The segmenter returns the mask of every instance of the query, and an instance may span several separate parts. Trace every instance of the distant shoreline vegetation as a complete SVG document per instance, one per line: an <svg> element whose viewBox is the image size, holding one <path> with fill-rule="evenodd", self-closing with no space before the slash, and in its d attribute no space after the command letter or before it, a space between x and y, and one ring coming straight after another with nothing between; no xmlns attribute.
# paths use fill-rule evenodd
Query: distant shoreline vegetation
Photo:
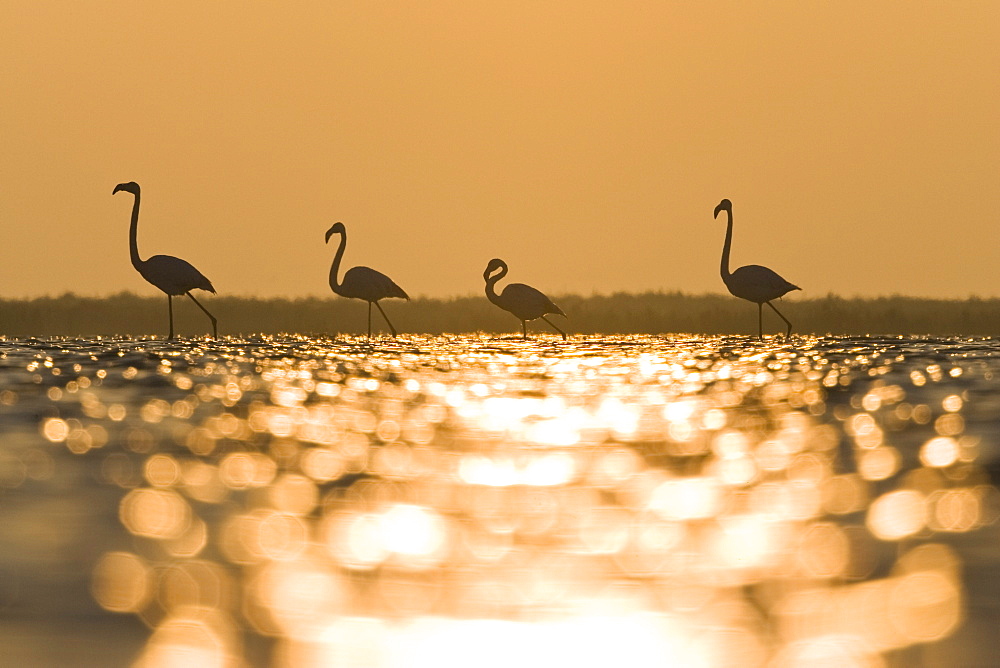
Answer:
<svg viewBox="0 0 1000 668"><path fill-rule="evenodd" d="M952 300L894 296L865 298L828 295L823 297L786 299L777 303L794 325L794 333L852 335L875 334L914 334L988 336L1000 335L1000 299L972 297ZM757 310L754 304L723 294L690 295L678 292L647 292L584 296L559 294L553 299L570 317L566 320L553 315L571 334L756 334ZM60 296L23 299L0 299L0 335L8 339L29 337L121 335L164 337L167 329L166 298L122 293L106 297L88 297L67 293ZM318 335L365 334L367 304L335 297L273 298L206 296L204 303L218 316L220 336L292 333ZM484 333L518 335L519 320L499 310L482 295L447 298L415 298L409 302L388 299L383 305L402 334ZM182 336L208 335L206 319L188 299L175 299L174 310L177 333ZM782 333L784 324L765 308L765 334ZM529 333L553 335L543 322L529 323ZM372 324L385 327L376 312Z"/></svg>

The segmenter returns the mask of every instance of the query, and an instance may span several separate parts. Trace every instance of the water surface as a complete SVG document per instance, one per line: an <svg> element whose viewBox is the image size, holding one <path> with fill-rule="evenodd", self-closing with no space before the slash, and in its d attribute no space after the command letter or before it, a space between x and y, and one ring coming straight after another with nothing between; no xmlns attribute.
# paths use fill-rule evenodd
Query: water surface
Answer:
<svg viewBox="0 0 1000 668"><path fill-rule="evenodd" d="M0 636L10 665L389 666L988 666L997 652L1000 493L995 489L1000 427L1000 343L991 339L847 338L643 337L529 340L466 337L327 340L291 337L238 340L19 340L0 343Z"/></svg>

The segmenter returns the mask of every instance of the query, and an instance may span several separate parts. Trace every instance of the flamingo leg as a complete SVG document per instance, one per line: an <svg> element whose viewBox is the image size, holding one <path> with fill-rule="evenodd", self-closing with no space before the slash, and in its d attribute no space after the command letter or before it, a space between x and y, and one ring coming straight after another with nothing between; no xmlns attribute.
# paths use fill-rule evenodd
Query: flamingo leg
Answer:
<svg viewBox="0 0 1000 668"><path fill-rule="evenodd" d="M169 330L168 339L173 339L174 337L173 315L172 308L172 295L167 294L168 302L169 326Z"/></svg>
<svg viewBox="0 0 1000 668"><path fill-rule="evenodd" d="M367 333L369 340L371 337L371 310L372 302L368 302L368 335Z"/></svg>
<svg viewBox="0 0 1000 668"><path fill-rule="evenodd" d="M522 320L522 338L526 340L528 338L526 332L526 321Z"/></svg>
<svg viewBox="0 0 1000 668"><path fill-rule="evenodd" d="M387 324L388 324L394 339L397 335L397 332L393 325L384 311L378 301L374 301L375 305L381 313Z"/></svg>
<svg viewBox="0 0 1000 668"><path fill-rule="evenodd" d="M212 323L213 329L213 338L217 338L217 320L189 291L185 293L209 318Z"/></svg>
<svg viewBox="0 0 1000 668"><path fill-rule="evenodd" d="M554 329L561 334L564 341L568 339L566 333L553 323L547 319L543 314L541 318L546 322Z"/></svg>
<svg viewBox="0 0 1000 668"><path fill-rule="evenodd" d="M787 326L786 337L790 336L792 329L792 325L789 320L782 315L772 303L769 301L765 303L767 303L779 316L785 322Z"/></svg>
<svg viewBox="0 0 1000 668"><path fill-rule="evenodd" d="M758 338L762 340L762 303L758 303Z"/></svg>

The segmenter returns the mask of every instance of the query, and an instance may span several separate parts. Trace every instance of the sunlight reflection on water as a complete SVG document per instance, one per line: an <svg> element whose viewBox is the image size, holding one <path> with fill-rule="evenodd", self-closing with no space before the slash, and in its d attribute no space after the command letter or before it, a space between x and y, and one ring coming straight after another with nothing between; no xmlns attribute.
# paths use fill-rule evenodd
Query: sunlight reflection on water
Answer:
<svg viewBox="0 0 1000 668"><path fill-rule="evenodd" d="M147 628L135 665L412 666L515 666L889 666L904 650L950 638L968 617L965 542L996 523L1000 500L990 472L997 462L1000 348L994 340L890 338L800 338L759 343L745 338L646 337L528 342L468 337L410 338L378 343L281 338L215 342L36 340L5 342L0 361L0 505L10 520L0 534L0 565L17 583L0 591L0 606L15 612L49 593L47 566L86 572L88 595L46 604L49 617L90 612L87 605L140 618ZM72 529L50 513L58 497L74 508Z"/></svg>

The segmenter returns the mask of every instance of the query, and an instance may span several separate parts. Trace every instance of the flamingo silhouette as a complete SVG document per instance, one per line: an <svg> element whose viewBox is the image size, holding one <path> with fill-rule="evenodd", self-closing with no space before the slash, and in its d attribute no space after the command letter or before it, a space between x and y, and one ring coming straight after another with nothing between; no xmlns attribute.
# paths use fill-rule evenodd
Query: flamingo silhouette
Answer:
<svg viewBox="0 0 1000 668"><path fill-rule="evenodd" d="M194 289L201 289L212 293L216 292L210 280L185 260L173 256L163 255L155 255L145 260L141 260L137 247L137 227L140 202L140 187L136 182L120 183L113 189L113 194L122 191L133 193L134 199L129 236L131 263L144 279L165 293L168 297L169 329L168 339L174 339L172 296L186 295L210 318L213 328L213 338L217 338L217 319L189 292Z"/></svg>
<svg viewBox="0 0 1000 668"><path fill-rule="evenodd" d="M408 295L387 276L366 266L353 267L346 272L341 283L337 278L341 262L346 246L346 229L342 222L336 222L325 234L327 244L332 234L341 233L341 240L330 270L329 285L334 293L344 297L364 300L368 302L368 337L371 338L371 307L373 302L383 316L391 331L394 338L398 333L379 303L380 299L395 298L409 299Z"/></svg>
<svg viewBox="0 0 1000 668"><path fill-rule="evenodd" d="M789 292L802 289L788 282L771 269L757 265L740 266L735 272L729 272L729 263L733 226L732 204L730 200L724 198L713 212L716 219L722 210L728 213L727 231L721 258L721 276L730 293L737 297L756 303L758 307L758 336L762 339L762 307L765 303L772 308L787 325L786 337L790 335L792 327L790 321L778 311L771 301L784 295Z"/></svg>
<svg viewBox="0 0 1000 668"><path fill-rule="evenodd" d="M501 259L491 259L483 275L486 282L485 290L487 298L497 306L511 313L521 321L523 338L527 340L526 321L541 318L563 336L563 340L567 339L566 333L545 317L545 314L557 314L566 317L564 312L540 291L530 286L519 283L508 284L499 295L495 291L495 284L507 275L509 266ZM499 273L492 275L499 268Z"/></svg>

